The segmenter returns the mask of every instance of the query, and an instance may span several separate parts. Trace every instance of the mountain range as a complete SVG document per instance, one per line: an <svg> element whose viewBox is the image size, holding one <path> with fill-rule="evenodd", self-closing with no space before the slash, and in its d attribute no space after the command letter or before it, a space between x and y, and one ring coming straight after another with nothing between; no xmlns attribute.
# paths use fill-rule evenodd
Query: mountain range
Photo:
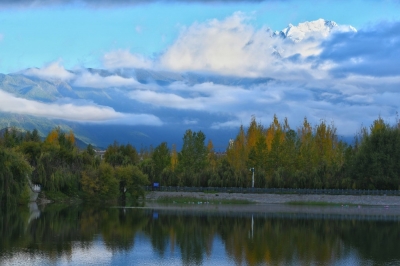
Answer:
<svg viewBox="0 0 400 266"><path fill-rule="evenodd" d="M319 19L314 21L308 22L299 23L297 27L291 24L287 27L280 31L275 31L273 36L279 36L279 37L292 40L294 42L299 42L306 38L317 36L320 37L327 37L331 33L336 31L353 32L358 31L354 27L345 25L338 25L336 22L322 19Z"/></svg>
<svg viewBox="0 0 400 266"><path fill-rule="evenodd" d="M77 137L86 143L101 147L105 147L115 141L122 143L130 143L138 148L142 146L147 147L151 145L155 146L164 141L180 146L185 129L204 130L201 125L188 123L187 129L177 128L173 125L154 126L122 124L115 123L79 122L53 118L49 112L47 116L37 116L24 113L12 113L2 111L0 115L0 128L13 126L29 130L37 129L42 136L46 135L52 128L59 127L64 131L73 130ZM124 113L145 112L153 108L139 103L134 103L126 96L132 86L120 86L105 88L86 87L74 85L74 81L65 81L58 79L46 79L27 75L31 69L16 73L8 74L0 74L0 89L17 97L46 104L57 103L72 103L76 105L88 103L96 105L110 107L119 112ZM220 84L232 86L246 86L269 82L269 78L245 78L205 75L201 75L193 73L180 74L139 69L122 69L114 71L110 71L99 69L86 69L78 71L69 71L77 76L83 72L98 75L103 78L114 77L120 77L125 79L132 78L138 82L135 86L154 84L161 87L180 82L191 85L206 83ZM223 132L211 130L207 136L218 144L216 148L221 150L225 149L228 142L234 135L236 129ZM150 110L158 115L166 110ZM203 115L207 117L208 113ZM181 119L177 117L172 119Z"/></svg>
<svg viewBox="0 0 400 266"><path fill-rule="evenodd" d="M114 141L122 143L130 143L138 148L142 147L155 146L166 140L169 145L176 144L180 147L185 130L190 129L196 131L201 130L212 140L217 151L225 150L229 142L238 132L238 126L219 127L220 124L228 123L234 119L234 114L222 111L217 107L215 111L204 108L206 101L210 100L209 95L224 97L225 104L229 103L230 93L220 93L221 91L233 89L239 93L250 92L255 88L260 91L262 87L278 81L265 75L261 77L230 76L212 73L190 72L181 73L162 70L154 70L134 68L108 69L83 68L67 70L54 63L45 69L32 68L9 74L0 74L0 96L6 99L0 107L0 129L11 126L32 130L36 128L43 137L53 128L58 126L65 130L73 130L77 137L85 143L100 147L106 147ZM311 38L324 38L333 32L356 31L352 26L340 26L334 22L320 19L315 21L301 23L297 26L290 25L281 31L274 32L270 37L287 39L295 43ZM209 105L211 109L221 104L216 97Z"/></svg>

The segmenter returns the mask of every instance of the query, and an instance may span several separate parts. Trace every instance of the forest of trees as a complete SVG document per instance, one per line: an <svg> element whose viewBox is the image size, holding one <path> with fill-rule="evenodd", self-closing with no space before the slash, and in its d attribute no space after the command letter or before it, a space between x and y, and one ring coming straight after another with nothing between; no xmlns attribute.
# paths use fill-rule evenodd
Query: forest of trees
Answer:
<svg viewBox="0 0 400 266"><path fill-rule="evenodd" d="M398 120L394 126L387 124L381 117L374 121L370 128L363 127L355 136L354 144L350 145L339 139L337 135L335 126L322 121L313 127L305 118L301 127L292 130L287 119L281 123L275 115L270 125L266 127L260 124L253 118L246 130L242 125L235 139L230 141L225 154L215 154L211 139L205 145L205 135L201 132L194 132L187 130L183 138L183 149L178 153L176 149L168 150L167 144L163 143L150 152L145 167L141 170L148 175L150 182L158 182L164 186L238 187L250 187L252 175L250 168L255 168L255 187L290 188L363 189L379 189L396 190L400 189L400 124Z"/></svg>
<svg viewBox="0 0 400 266"><path fill-rule="evenodd" d="M23 132L16 129L6 130L0 137L0 203L9 205L26 202L29 198L28 176L34 184L41 184L42 190L60 192L68 196L96 200L137 198L143 195L143 186L156 182L163 186L241 187L251 187L251 168L255 168L255 187L304 188L386 189L391 190L400 190L400 121L391 126L380 117L368 128L362 128L355 136L354 144L349 145L338 138L335 125L323 121L313 126L305 118L301 126L295 129L291 128L287 119L281 123L275 115L270 125L266 128L253 117L248 128L241 126L236 137L227 144L226 154L215 154L211 139L206 143L205 133L188 130L184 133L182 149L178 152L173 144L171 150L165 141L156 147L142 148L139 152L132 144L121 145L116 142L108 146L102 161L90 144L84 151L77 148L73 132L63 132L58 128L53 129L43 141L36 130Z"/></svg>

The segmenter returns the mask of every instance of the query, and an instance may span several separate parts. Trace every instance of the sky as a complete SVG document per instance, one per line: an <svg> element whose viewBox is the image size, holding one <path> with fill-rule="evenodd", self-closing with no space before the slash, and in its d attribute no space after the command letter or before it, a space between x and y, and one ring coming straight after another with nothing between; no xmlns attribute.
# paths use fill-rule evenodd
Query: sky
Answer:
<svg viewBox="0 0 400 266"><path fill-rule="evenodd" d="M195 1L181 0L98 0L1 0L0 5L0 73L6 74L20 72L45 79L66 81L75 86L96 88L102 91L121 86L121 93L135 105L148 105L154 108L124 112L113 106L107 106L91 102L75 102L66 100L46 103L23 99L0 90L0 111L45 116L75 121L125 123L127 116L131 124L160 126L174 123L183 127L197 125L214 130L237 127L250 121L252 115L268 125L274 113L280 118L287 117L293 126L300 124L304 117L316 123L322 119L334 122L341 135L351 136L363 125L370 125L379 115L391 124L396 121L400 98L400 0L301 1L295 0L199 0ZM183 81L164 86L152 84L144 85L133 79L114 75L106 77L87 72L86 68L105 69L111 71L136 68L180 74L193 73L233 78L268 79L268 82L255 82L249 85L212 82L193 84ZM331 32L309 32L297 39L272 38L273 33L292 25L321 19L335 22L338 26ZM163 115L181 117L180 123Z"/></svg>

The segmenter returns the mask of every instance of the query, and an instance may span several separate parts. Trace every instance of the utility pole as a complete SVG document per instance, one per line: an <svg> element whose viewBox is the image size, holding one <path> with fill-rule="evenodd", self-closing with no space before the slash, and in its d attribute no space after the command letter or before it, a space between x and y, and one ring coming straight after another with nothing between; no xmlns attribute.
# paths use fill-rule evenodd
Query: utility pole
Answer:
<svg viewBox="0 0 400 266"><path fill-rule="evenodd" d="M252 168L250 168L251 173L252 171L252 188L254 188L254 177L255 169L253 166Z"/></svg>

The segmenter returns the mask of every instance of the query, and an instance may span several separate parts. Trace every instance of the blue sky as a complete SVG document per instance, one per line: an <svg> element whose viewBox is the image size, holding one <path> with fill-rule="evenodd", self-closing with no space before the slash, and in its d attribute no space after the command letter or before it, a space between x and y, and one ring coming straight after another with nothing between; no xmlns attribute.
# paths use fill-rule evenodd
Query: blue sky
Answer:
<svg viewBox="0 0 400 266"><path fill-rule="evenodd" d="M122 98L130 100L132 108L119 109L115 106L104 106L88 98L75 103L73 99L63 99L50 104L24 100L0 91L0 111L41 116L52 112L51 117L81 122L108 121L115 119L114 123L130 120L129 124L180 127L197 127L204 131L238 128L242 122L246 126L253 115L268 125L275 112L282 120L286 116L293 127L298 126L305 116L314 124L321 120L334 121L340 135L352 136L362 125L370 125L379 115L391 123L395 123L400 101L400 0L303 1L295 0L224 1L202 0L195 1L175 0L144 1L140 0L21 0L17 1L5 0L0 2L0 73L22 72L29 76L68 82L74 87L86 87L120 94ZM138 68L177 74L193 73L234 78L266 79L270 82L246 84L203 82L193 84L186 80L165 85L141 84L133 77L121 77L116 74L106 77L87 72L84 68L99 68L113 71ZM294 24L285 40L274 35L274 31L285 29L289 24ZM142 109L133 106L147 106ZM334 21L335 25L325 22ZM75 70L73 74L66 70Z"/></svg>

